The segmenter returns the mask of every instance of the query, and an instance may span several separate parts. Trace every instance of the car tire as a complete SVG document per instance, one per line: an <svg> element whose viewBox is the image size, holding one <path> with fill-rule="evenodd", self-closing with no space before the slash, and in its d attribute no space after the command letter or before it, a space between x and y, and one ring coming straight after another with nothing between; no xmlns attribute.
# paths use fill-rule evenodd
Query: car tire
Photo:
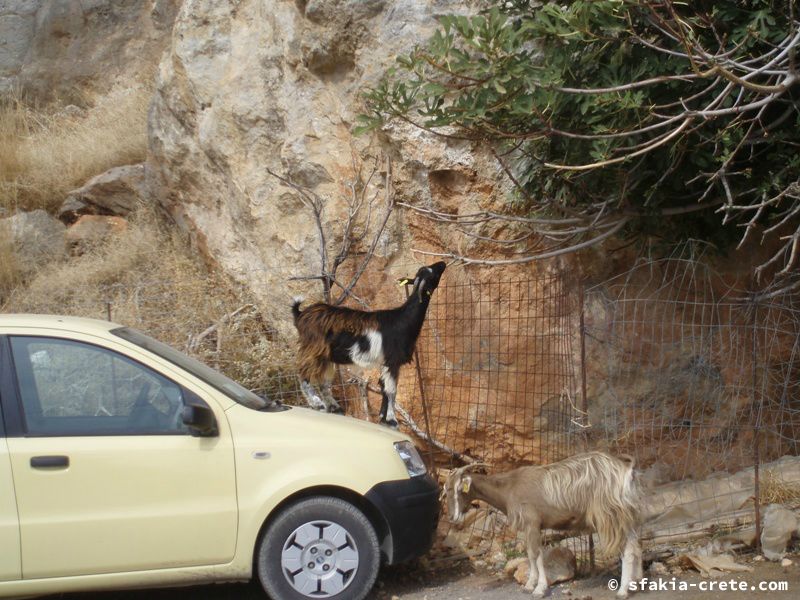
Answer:
<svg viewBox="0 0 800 600"><path fill-rule="evenodd" d="M369 593L376 579L380 563L380 554L377 536L371 522L358 508L343 500L331 497L312 497L293 504L284 509L267 528L259 542L256 560L257 572L263 588L272 600L305 600L309 598L328 598L334 600L361 600Z"/></svg>

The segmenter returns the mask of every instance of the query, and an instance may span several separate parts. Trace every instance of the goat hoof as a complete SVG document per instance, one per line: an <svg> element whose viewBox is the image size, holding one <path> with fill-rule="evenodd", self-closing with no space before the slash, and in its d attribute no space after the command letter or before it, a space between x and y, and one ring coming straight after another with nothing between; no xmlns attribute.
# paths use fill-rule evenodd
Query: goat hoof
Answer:
<svg viewBox="0 0 800 600"><path fill-rule="evenodd" d="M398 429L398 425L397 421L393 419L388 421L384 418L380 418L380 424L388 427L394 429Z"/></svg>
<svg viewBox="0 0 800 600"><path fill-rule="evenodd" d="M341 406L337 406L330 409L329 412L333 414L338 414L342 415L346 412L344 410Z"/></svg>

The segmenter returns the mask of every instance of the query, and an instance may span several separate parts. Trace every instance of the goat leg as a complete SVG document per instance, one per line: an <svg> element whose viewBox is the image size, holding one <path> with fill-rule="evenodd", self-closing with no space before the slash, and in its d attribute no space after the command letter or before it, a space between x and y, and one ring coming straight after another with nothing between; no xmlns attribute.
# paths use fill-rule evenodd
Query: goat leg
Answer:
<svg viewBox="0 0 800 600"><path fill-rule="evenodd" d="M547 577L544 566L544 552L540 549L536 560L538 571L539 580L533 592L534 598L542 598L548 593L548 584Z"/></svg>
<svg viewBox="0 0 800 600"><path fill-rule="evenodd" d="M632 576L635 582L641 581L642 573L641 552L636 534L631 532L628 536L625 547L623 552L619 590L616 594L617 598L627 598L631 588Z"/></svg>
<svg viewBox="0 0 800 600"><path fill-rule="evenodd" d="M381 423L385 423L386 414L388 406L388 399L386 394L383 376L378 380L380 385L382 400L379 415L379 419Z"/></svg>
<svg viewBox="0 0 800 600"><path fill-rule="evenodd" d="M325 383L322 388L322 395L327 406L327 411L333 413L342 414L345 412L340 405L333 396L331 388L331 383Z"/></svg>
<svg viewBox="0 0 800 600"><path fill-rule="evenodd" d="M306 380L301 380L301 390L310 408L317 410L326 410L327 407L324 401L316 392L313 386Z"/></svg>
<svg viewBox="0 0 800 600"><path fill-rule="evenodd" d="M394 406L397 388L397 377L399 369L384 366L380 380L382 395L382 401L380 415L380 422L392 428L396 429L398 426L396 419Z"/></svg>
<svg viewBox="0 0 800 600"><path fill-rule="evenodd" d="M531 549L530 542L528 542L527 552L529 564L529 576L524 588L529 591L533 591L538 583L539 575L537 563L538 554Z"/></svg>
<svg viewBox="0 0 800 600"><path fill-rule="evenodd" d="M544 554L541 544L541 533L540 522L537 515L531 515L527 528L526 543L526 547L529 563L529 577L524 589L528 590L533 590L533 596L537 598L543 597L546 593L548 588L548 584L544 566Z"/></svg>

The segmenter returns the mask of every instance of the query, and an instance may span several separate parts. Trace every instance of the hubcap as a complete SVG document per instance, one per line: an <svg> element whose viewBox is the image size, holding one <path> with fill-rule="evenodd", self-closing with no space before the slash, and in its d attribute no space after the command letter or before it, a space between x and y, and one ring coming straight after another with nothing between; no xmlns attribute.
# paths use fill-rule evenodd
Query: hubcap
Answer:
<svg viewBox="0 0 800 600"><path fill-rule="evenodd" d="M358 551L352 536L340 525L327 521L313 521L300 526L289 536L283 547L281 558L282 571L286 579L297 592L312 598L325 598L338 594L350 585L358 568Z"/></svg>

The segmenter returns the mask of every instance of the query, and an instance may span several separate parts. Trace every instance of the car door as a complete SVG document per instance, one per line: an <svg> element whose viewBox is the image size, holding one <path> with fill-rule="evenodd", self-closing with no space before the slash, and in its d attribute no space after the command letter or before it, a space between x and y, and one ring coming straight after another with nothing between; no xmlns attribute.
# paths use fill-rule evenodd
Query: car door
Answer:
<svg viewBox="0 0 800 600"><path fill-rule="evenodd" d="M219 433L213 437L193 437L180 418L185 401L195 393L146 365L118 351L84 341L40 336L8 336L7 341L16 382L17 429L8 438L20 524L22 575L24 579L133 571L228 563L235 555L237 512L232 441L223 412L215 410Z"/></svg>
<svg viewBox="0 0 800 600"><path fill-rule="evenodd" d="M10 374L10 367L4 354L2 345L0 345L0 550L0 581L18 580L21 576L21 568L19 526L8 446L6 441L2 407L5 400L5 386L1 384Z"/></svg>

